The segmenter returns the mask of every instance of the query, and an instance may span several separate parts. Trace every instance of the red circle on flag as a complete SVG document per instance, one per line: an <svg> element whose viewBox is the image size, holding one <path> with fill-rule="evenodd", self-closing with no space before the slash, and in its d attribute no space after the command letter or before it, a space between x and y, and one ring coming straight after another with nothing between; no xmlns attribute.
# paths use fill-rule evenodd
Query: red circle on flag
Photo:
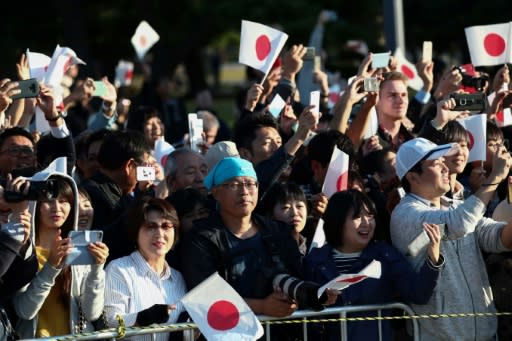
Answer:
<svg viewBox="0 0 512 341"><path fill-rule="evenodd" d="M336 187L337 191L339 191L346 190L348 187L348 172L343 172L338 178L336 183Z"/></svg>
<svg viewBox="0 0 512 341"><path fill-rule="evenodd" d="M413 79L415 76L415 74L413 70L411 69L406 65L401 65L401 72L406 75L409 79Z"/></svg>
<svg viewBox="0 0 512 341"><path fill-rule="evenodd" d="M228 301L223 300L219 300L212 304L209 309L207 313L207 320L209 325L214 329L223 331L228 330L234 328L238 324L240 317L239 311L236 306L232 303Z"/></svg>
<svg viewBox="0 0 512 341"><path fill-rule="evenodd" d="M486 35L484 39L484 48L487 53L491 56L495 57L501 55L505 50L506 41L499 35L495 33L491 33L487 35Z"/></svg>
<svg viewBox="0 0 512 341"><path fill-rule="evenodd" d="M145 47L147 43L146 37L144 36L140 36L139 41L139 43L141 47Z"/></svg>
<svg viewBox="0 0 512 341"><path fill-rule="evenodd" d="M169 154L166 154L161 158L160 163L162 166L163 167L165 168L166 164Z"/></svg>
<svg viewBox="0 0 512 341"><path fill-rule="evenodd" d="M504 111L502 110L503 111L499 111L496 115L496 117L497 121L504 122Z"/></svg>
<svg viewBox="0 0 512 341"><path fill-rule="evenodd" d="M265 35L260 35L256 40L256 52L257 58L261 61L263 61L269 54L271 50L271 44L269 38Z"/></svg>
<svg viewBox="0 0 512 341"><path fill-rule="evenodd" d="M467 130L469 137L469 149L470 151L473 147L474 143L474 137L472 133L468 130Z"/></svg>

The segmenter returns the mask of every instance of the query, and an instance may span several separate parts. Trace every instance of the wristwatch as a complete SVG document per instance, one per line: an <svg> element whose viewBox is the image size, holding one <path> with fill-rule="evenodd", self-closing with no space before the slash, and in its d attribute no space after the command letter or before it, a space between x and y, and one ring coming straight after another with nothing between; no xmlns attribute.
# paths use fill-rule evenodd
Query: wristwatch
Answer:
<svg viewBox="0 0 512 341"><path fill-rule="evenodd" d="M58 112L57 116L50 118L46 118L47 121L52 122L56 121L60 118L63 118L63 120L66 116L67 118L67 112L63 111L58 111Z"/></svg>

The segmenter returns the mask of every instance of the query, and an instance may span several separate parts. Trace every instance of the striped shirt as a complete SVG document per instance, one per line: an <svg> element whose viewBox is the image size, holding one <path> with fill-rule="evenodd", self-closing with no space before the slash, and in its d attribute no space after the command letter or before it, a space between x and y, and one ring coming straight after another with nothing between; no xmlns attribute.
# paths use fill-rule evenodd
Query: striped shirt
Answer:
<svg viewBox="0 0 512 341"><path fill-rule="evenodd" d="M332 257L337 270L339 274L349 274L351 269L354 264L359 258L361 252L351 253L343 253L333 248L332 253Z"/></svg>
<svg viewBox="0 0 512 341"><path fill-rule="evenodd" d="M169 266L166 261L164 271L161 275L153 270L137 250L130 255L111 261L106 269L105 308L108 323L110 327L117 326L117 321L115 316L119 314L124 320L127 327L136 324L137 313L156 304L176 304L176 309L171 312L168 323L175 323L184 308L180 300L186 294L186 286L181 273ZM169 337L168 332L155 334L157 341L167 341ZM150 334L131 338L129 340L148 341L152 339Z"/></svg>

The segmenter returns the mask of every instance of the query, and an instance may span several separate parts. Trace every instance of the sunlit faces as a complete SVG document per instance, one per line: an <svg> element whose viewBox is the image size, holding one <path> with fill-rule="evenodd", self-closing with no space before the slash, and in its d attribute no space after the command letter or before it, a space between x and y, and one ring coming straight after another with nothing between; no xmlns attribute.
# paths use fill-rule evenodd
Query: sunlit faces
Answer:
<svg viewBox="0 0 512 341"><path fill-rule="evenodd" d="M237 217L244 217L251 214L256 206L258 198L258 189L256 179L249 177L234 177L212 189L212 195L219 203L221 212L225 214Z"/></svg>
<svg viewBox="0 0 512 341"><path fill-rule="evenodd" d="M281 203L277 203L273 210L273 217L277 220L281 221L293 226L295 231L299 233L304 229L306 223L307 213L307 206L305 202L301 201L294 200L289 202Z"/></svg>
<svg viewBox="0 0 512 341"><path fill-rule="evenodd" d="M264 160L268 159L282 144L282 139L279 133L275 128L271 127L262 127L256 131L256 136L252 143L252 157L250 161L255 165Z"/></svg>
<svg viewBox="0 0 512 341"><path fill-rule="evenodd" d="M148 140L152 143L153 143L164 135L164 126L160 118L155 116L150 118L146 120L143 130L144 134Z"/></svg>
<svg viewBox="0 0 512 341"><path fill-rule="evenodd" d="M347 216L343 228L342 245L340 249L341 252L350 253L359 252L363 250L373 238L376 224L374 216L364 207L359 214L355 215L352 213Z"/></svg>
<svg viewBox="0 0 512 341"><path fill-rule="evenodd" d="M469 147L466 141L457 142L458 146L456 150L455 154L449 156L445 156L445 163L449 170L449 174L461 174L466 166L469 155Z"/></svg>
<svg viewBox="0 0 512 341"><path fill-rule="evenodd" d="M382 86L379 93L379 99L376 105L376 107L378 114L386 119L393 120L400 120L404 118L406 114L408 106L408 97L407 86L402 80L391 80L385 82Z"/></svg>
<svg viewBox="0 0 512 341"><path fill-rule="evenodd" d="M43 227L50 229L56 229L61 228L64 223L68 217L70 213L71 209L71 204L68 200L64 195L60 195L54 199L41 201L38 203L39 211L39 224Z"/></svg>
<svg viewBox="0 0 512 341"><path fill-rule="evenodd" d="M411 172L407 173L406 176L411 186L412 191L426 199L434 201L449 191L450 189L449 173L448 168L445 164L444 156L435 160L428 160L422 161L421 168L422 166L422 174Z"/></svg>
<svg viewBox="0 0 512 341"><path fill-rule="evenodd" d="M6 138L0 150L0 172L4 177L14 169L30 167L35 166L36 162L35 151L34 146L30 140L26 137L21 135L14 135Z"/></svg>
<svg viewBox="0 0 512 341"><path fill-rule="evenodd" d="M208 167L203 157L195 153L185 153L177 156L176 161L177 166L175 176L168 176L168 184L171 190L175 191L189 187L196 188L203 194L207 194L207 190L203 182L208 172Z"/></svg>
<svg viewBox="0 0 512 341"><path fill-rule="evenodd" d="M145 221L139 230L137 241L138 250L147 261L154 261L164 259L166 254L172 247L174 243L176 230L172 222L164 217L161 211L155 210L151 210L146 213Z"/></svg>
<svg viewBox="0 0 512 341"><path fill-rule="evenodd" d="M91 228L94 214L93 206L87 197L79 191L79 209L78 230L88 230Z"/></svg>

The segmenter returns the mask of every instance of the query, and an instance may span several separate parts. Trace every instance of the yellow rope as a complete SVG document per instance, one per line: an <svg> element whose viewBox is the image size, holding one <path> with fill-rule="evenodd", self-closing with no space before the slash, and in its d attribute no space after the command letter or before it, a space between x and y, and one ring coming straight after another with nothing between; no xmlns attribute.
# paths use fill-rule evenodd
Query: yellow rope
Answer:
<svg viewBox="0 0 512 341"><path fill-rule="evenodd" d="M512 316L512 312L499 312L495 313L457 313L435 314L392 316L360 317L348 317L309 319L305 320L301 319L291 320L282 320L262 321L262 323L270 325L275 324L318 323L344 322L355 321L373 321L396 320L404 319L408 320L417 319L457 318L474 317L508 316ZM115 338L120 339L125 337L127 329L130 331L151 330L161 329L163 326L156 326L132 327L126 328L124 320L120 315L116 315L118 325L116 329L118 336ZM86 333L74 334L72 335L54 338L53 340L65 341L75 339L79 337L86 336L96 335L104 332L113 331L114 328L104 330ZM185 328L192 329L197 328L197 325L193 323L187 324L180 323L180 326L166 325L165 328L171 329L181 329Z"/></svg>

